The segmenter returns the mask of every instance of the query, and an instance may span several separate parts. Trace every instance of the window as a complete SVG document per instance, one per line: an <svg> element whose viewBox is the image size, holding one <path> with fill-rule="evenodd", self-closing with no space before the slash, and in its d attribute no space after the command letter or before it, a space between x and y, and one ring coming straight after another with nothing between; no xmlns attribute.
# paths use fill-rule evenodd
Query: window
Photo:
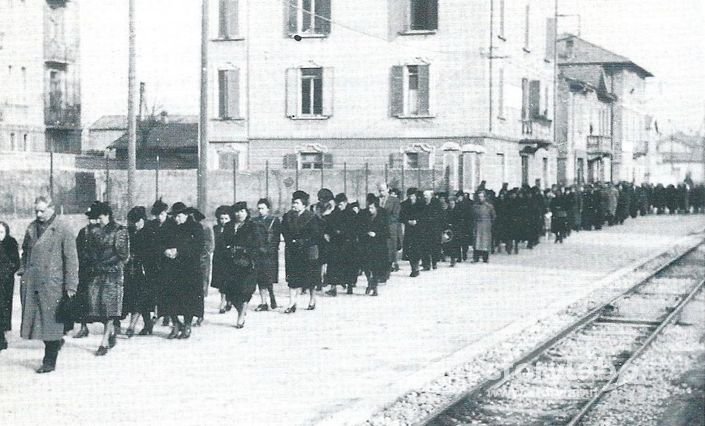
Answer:
<svg viewBox="0 0 705 426"><path fill-rule="evenodd" d="M294 119L298 118L313 119L328 118L332 116L332 85L333 73L332 68L310 67L305 68L294 68L287 70L287 117Z"/></svg>
<svg viewBox="0 0 705 426"><path fill-rule="evenodd" d="M239 0L220 0L219 7L219 38L225 40L234 39L239 35L238 18L238 14Z"/></svg>
<svg viewBox="0 0 705 426"><path fill-rule="evenodd" d="M438 0L409 0L409 31L435 31L438 27Z"/></svg>
<svg viewBox="0 0 705 426"><path fill-rule="evenodd" d="M288 7L288 35L293 36L305 37L308 36L324 36L329 34L331 29L331 0L289 0Z"/></svg>
<svg viewBox="0 0 705 426"><path fill-rule="evenodd" d="M28 138L28 134L24 134L23 137L23 151L30 151L29 141Z"/></svg>
<svg viewBox="0 0 705 426"><path fill-rule="evenodd" d="M541 82L537 80L532 80L529 84L529 108L530 118L537 118L541 117Z"/></svg>
<svg viewBox="0 0 705 426"><path fill-rule="evenodd" d="M333 159L332 154L326 153L318 153L320 152L310 153L303 152L299 154L300 160L301 169L329 169L333 167Z"/></svg>
<svg viewBox="0 0 705 426"><path fill-rule="evenodd" d="M61 108L63 103L61 75L59 71L55 70L51 70L49 74L50 86L50 108L53 110L57 110Z"/></svg>
<svg viewBox="0 0 705 426"><path fill-rule="evenodd" d="M529 81L527 78L523 78L521 83L522 95L522 120L529 120L529 102L530 104L529 97Z"/></svg>
<svg viewBox="0 0 705 426"><path fill-rule="evenodd" d="M580 184L584 183L584 160L583 158L579 158L577 159L576 172L576 181L579 185Z"/></svg>
<svg viewBox="0 0 705 426"><path fill-rule="evenodd" d="M419 167L419 153L406 153L406 167L412 169L418 169Z"/></svg>
<svg viewBox="0 0 705 426"><path fill-rule="evenodd" d="M527 53L530 52L530 26L531 22L530 15L530 5L531 4L527 3L525 9L525 24L524 45L524 49Z"/></svg>
<svg viewBox="0 0 705 426"><path fill-rule="evenodd" d="M504 68L499 68L498 95L498 117L503 118L505 114L504 103Z"/></svg>
<svg viewBox="0 0 705 426"><path fill-rule="evenodd" d="M218 70L218 118L223 119L234 119L239 118L240 114L239 109L239 69L229 69L227 70Z"/></svg>
<svg viewBox="0 0 705 426"><path fill-rule="evenodd" d="M528 185L529 181L529 157L526 155L522 155L521 158L521 168L522 186L527 185Z"/></svg>
<svg viewBox="0 0 705 426"><path fill-rule="evenodd" d="M14 133L10 133L10 150L14 151L17 150L16 141L16 134Z"/></svg>
<svg viewBox="0 0 705 426"><path fill-rule="evenodd" d="M507 181L506 168L506 159L504 153L498 153L497 155L498 163L500 167L500 176L503 183Z"/></svg>
<svg viewBox="0 0 705 426"><path fill-rule="evenodd" d="M405 160L405 168L412 169L430 169L430 153L423 151L419 151L417 152L406 152L404 160Z"/></svg>
<svg viewBox="0 0 705 426"><path fill-rule="evenodd" d="M548 186L549 176L549 165L548 158L544 157L542 160L542 178L544 186Z"/></svg>
<svg viewBox="0 0 705 426"><path fill-rule="evenodd" d="M429 65L407 65L405 66L394 66L392 69L392 84L391 93L392 97L391 102L392 116L399 117L427 117L430 115L429 108Z"/></svg>

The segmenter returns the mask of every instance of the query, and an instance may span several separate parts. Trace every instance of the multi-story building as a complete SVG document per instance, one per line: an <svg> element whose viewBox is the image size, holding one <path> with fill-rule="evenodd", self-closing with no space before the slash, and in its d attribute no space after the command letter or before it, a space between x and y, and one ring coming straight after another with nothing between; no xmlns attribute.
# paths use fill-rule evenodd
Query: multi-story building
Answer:
<svg viewBox="0 0 705 426"><path fill-rule="evenodd" d="M561 74L559 98L564 102L559 107L561 118L557 132L560 140L559 147L561 152L559 162L562 176L569 182L585 174L581 169L587 164L588 179L598 180L631 181L643 178L644 173L640 165L645 160L635 161L647 154L650 134L650 122L646 106L645 79L654 75L625 57L621 56L573 35L562 35L557 42L558 62Z"/></svg>
<svg viewBox="0 0 705 426"><path fill-rule="evenodd" d="M80 152L81 121L79 67L79 9L76 1L62 0L2 0L0 4L0 151L49 151L71 153Z"/></svg>
<svg viewBox="0 0 705 426"><path fill-rule="evenodd" d="M209 58L210 110L210 167L217 168L236 163L242 168L263 168L268 160L270 167L297 168L388 167L394 169L443 168L452 188L473 189L484 179L490 186L532 184L538 179L545 184L555 182L557 154L553 144L554 27L548 19L554 15L553 0L360 0L353 2L329 0L287 0L260 2L221 0L211 2Z"/></svg>

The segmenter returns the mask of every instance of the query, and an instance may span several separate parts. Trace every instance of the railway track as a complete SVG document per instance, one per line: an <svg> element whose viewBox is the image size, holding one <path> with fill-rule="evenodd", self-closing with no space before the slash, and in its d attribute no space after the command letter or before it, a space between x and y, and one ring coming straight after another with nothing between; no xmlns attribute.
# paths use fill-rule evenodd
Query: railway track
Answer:
<svg viewBox="0 0 705 426"><path fill-rule="evenodd" d="M433 412L417 424L424 425L496 424L509 425L576 425L606 393L613 389L624 369L646 349L665 327L676 319L682 309L705 285L705 241L667 262L648 277L606 303L590 312L518 360L499 377L488 380Z"/></svg>

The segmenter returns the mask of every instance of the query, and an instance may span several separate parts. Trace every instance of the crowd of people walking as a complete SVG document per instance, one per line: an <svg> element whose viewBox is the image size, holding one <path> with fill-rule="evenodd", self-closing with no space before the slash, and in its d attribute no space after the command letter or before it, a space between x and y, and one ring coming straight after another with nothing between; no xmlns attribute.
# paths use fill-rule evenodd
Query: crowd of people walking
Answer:
<svg viewBox="0 0 705 426"><path fill-rule="evenodd" d="M103 357L116 345L123 321L127 319L126 337L151 335L157 319L172 327L167 339L190 339L192 328L203 324L204 302L210 286L221 292L220 315L236 308L235 328L244 328L250 300L259 289L259 303L252 311L259 312L282 308L283 314L296 314L302 295L306 294L305 310L316 310L317 297L327 286L326 296L337 297L339 288L352 295L365 275L365 295L379 296L379 284L387 282L403 260L409 262L411 278L438 268L442 261L452 267L466 261L487 263L494 252L518 253L522 246L532 250L549 231L560 244L573 232L618 225L641 214L705 213L705 187L686 182L674 187L603 183L542 189L537 186L508 189L506 184L495 194L483 181L473 194L461 191L452 194L408 188L402 201L400 191L382 182L364 201L364 207L342 193L335 195L326 187L317 192L315 204L308 193L298 190L291 195L291 208L280 217L273 215L269 199L259 199L254 210L243 201L217 207L214 227L209 227L202 212L179 201L169 206L160 199L151 206L149 219L145 206L136 206L127 213L127 227L115 222L110 204L95 201L86 212L87 223L74 238L65 219L56 214L51 198L38 197L35 202L36 219L26 229L21 252L6 223L0 221L0 352L8 347L4 333L10 330L15 274L21 275L22 338L44 340L45 356L38 373L54 371L65 333L81 324L73 338L87 337L89 323L103 323L103 335L95 354ZM279 257L282 240L284 244L284 270L289 292L286 308L277 303L273 286L279 282ZM141 317L143 326L136 332Z"/></svg>

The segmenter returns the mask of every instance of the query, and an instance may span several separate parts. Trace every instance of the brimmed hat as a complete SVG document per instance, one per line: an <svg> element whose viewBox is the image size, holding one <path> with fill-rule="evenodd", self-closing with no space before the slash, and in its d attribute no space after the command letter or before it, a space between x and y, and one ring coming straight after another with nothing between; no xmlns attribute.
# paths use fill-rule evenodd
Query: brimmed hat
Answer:
<svg viewBox="0 0 705 426"><path fill-rule="evenodd" d="M172 205L170 212L169 210L169 214L174 215L176 215L182 213L188 214L187 210L187 206L182 202L177 202Z"/></svg>
<svg viewBox="0 0 705 426"><path fill-rule="evenodd" d="M408 196L412 195L412 194L416 195L418 191L419 190L415 187L411 187L407 189L406 194Z"/></svg>
<svg viewBox="0 0 705 426"><path fill-rule="evenodd" d="M232 210L234 213L239 211L241 210L245 210L249 212L247 202L243 201L238 201L240 202L236 202L232 207Z"/></svg>
<svg viewBox="0 0 705 426"><path fill-rule="evenodd" d="M99 206L102 203L99 201L94 201L84 214L88 217L86 218L93 220L98 218L98 213L97 213Z"/></svg>
<svg viewBox="0 0 705 426"><path fill-rule="evenodd" d="M137 206L135 207L134 207L128 212L127 217L128 221L134 223L138 222L141 219L146 220L146 208L143 206Z"/></svg>
<svg viewBox="0 0 705 426"><path fill-rule="evenodd" d="M215 215L216 219L220 218L220 216L225 215L229 215L232 219L233 213L231 207L226 205L222 205L218 207L217 207L215 211Z"/></svg>
<svg viewBox="0 0 705 426"><path fill-rule="evenodd" d="M297 199L301 200L304 204L308 204L309 200L309 194L304 191L300 190L296 190L292 195L292 200L296 200Z"/></svg>
<svg viewBox="0 0 705 426"><path fill-rule="evenodd" d="M345 193L340 193L336 195L334 200L336 204L338 204L342 202L347 202L348 200L348 199Z"/></svg>
<svg viewBox="0 0 705 426"><path fill-rule="evenodd" d="M334 196L331 190L326 188L321 188L317 193L317 197L319 202L324 203L326 203L334 199Z"/></svg>
<svg viewBox="0 0 705 426"><path fill-rule="evenodd" d="M185 211L186 213L187 214L192 216L195 221L199 222L205 219L205 215L199 211L199 210L193 207L187 207Z"/></svg>
<svg viewBox="0 0 705 426"><path fill-rule="evenodd" d="M374 204L378 205L379 201L379 198L375 195L371 193L368 193L366 197L366 203L367 205Z"/></svg>
<svg viewBox="0 0 705 426"><path fill-rule="evenodd" d="M91 215L95 215L94 218L97 218L102 215L111 216L113 213L112 209L108 203L102 202L96 202L91 208Z"/></svg>
<svg viewBox="0 0 705 426"><path fill-rule="evenodd" d="M167 211L169 210L169 206L160 198L154 203L151 209L151 213L153 216L157 216L162 212Z"/></svg>

